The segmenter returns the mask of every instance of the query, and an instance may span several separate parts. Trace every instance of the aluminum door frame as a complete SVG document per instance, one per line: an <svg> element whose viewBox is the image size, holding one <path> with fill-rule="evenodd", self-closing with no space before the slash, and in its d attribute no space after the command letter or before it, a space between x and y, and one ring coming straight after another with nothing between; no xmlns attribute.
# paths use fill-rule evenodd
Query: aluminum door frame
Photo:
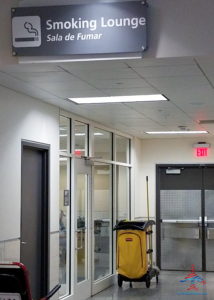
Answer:
<svg viewBox="0 0 214 300"><path fill-rule="evenodd" d="M73 164L74 162L74 187L75 185L74 197L75 201L74 202L74 241L73 248L72 252L75 258L74 261L74 273L73 292L72 299L82 300L87 298L85 297L90 297L92 294L92 224L91 226L92 219L91 214L92 214L91 210L92 194L92 167L85 158L75 158ZM87 278L83 281L77 283L77 273L78 269L77 258L77 242L76 238L77 230L77 204L76 200L77 190L76 191L77 175L79 174L83 174L87 175L87 197L88 195L87 204L87 249L86 253L87 257Z"/></svg>

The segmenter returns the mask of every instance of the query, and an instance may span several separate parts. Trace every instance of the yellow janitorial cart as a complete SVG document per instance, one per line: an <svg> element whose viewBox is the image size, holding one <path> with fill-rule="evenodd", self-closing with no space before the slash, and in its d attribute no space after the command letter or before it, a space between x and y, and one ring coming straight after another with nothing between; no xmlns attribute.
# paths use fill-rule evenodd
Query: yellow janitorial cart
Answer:
<svg viewBox="0 0 214 300"><path fill-rule="evenodd" d="M148 178L146 175L147 206L147 221L120 221L114 228L117 232L117 260L118 282L118 286L121 287L124 280L130 282L130 286L132 287L132 282L145 281L147 289L149 288L152 277L156 277L156 282L158 282L159 269L153 265L153 257L152 234L152 226L155 225L155 220L150 220L149 205L149 199Z"/></svg>
<svg viewBox="0 0 214 300"><path fill-rule="evenodd" d="M151 248L151 244L152 226L156 223L152 220L144 221L120 221L114 228L117 232L117 260L118 282L118 286L121 287L124 281L130 282L130 286L132 286L132 282L145 281L147 289L150 287L150 282L153 277L156 277L156 281L158 282L158 278L159 272L158 268L153 267L152 256L153 249Z"/></svg>

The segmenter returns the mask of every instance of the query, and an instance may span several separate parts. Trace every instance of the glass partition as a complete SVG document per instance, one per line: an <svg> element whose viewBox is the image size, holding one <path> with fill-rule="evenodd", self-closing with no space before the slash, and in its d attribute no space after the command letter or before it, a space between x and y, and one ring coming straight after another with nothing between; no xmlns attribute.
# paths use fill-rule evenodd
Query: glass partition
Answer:
<svg viewBox="0 0 214 300"><path fill-rule="evenodd" d="M87 156L88 154L88 125L85 124L77 121L75 121L74 129L75 133L75 147L74 151L75 155L80 156Z"/></svg>
<svg viewBox="0 0 214 300"><path fill-rule="evenodd" d="M59 134L60 140L60 152L69 152L70 150L70 119L62 116L60 116L60 126L59 130L60 130Z"/></svg>
<svg viewBox="0 0 214 300"><path fill-rule="evenodd" d="M112 209L112 169L111 165L98 163L94 167L94 209L93 213L94 231L94 280L101 279L112 273Z"/></svg>
<svg viewBox="0 0 214 300"><path fill-rule="evenodd" d="M127 167L117 165L116 168L116 202L117 206L116 215L117 222L121 221L119 220L129 219L129 198L130 192L129 188L130 184L129 175L129 168Z"/></svg>
<svg viewBox="0 0 214 300"><path fill-rule="evenodd" d="M129 153L130 143L130 139L127 138L122 136L117 135L115 136L116 150L116 156L115 160L119 162L126 163L130 163L130 157L129 159L130 154Z"/></svg>
<svg viewBox="0 0 214 300"><path fill-rule="evenodd" d="M60 184L59 207L59 282L62 286L59 292L60 299L66 297L73 291L79 289L83 291L86 284L90 283L96 288L109 280L109 276L114 273L113 266L113 260L114 254L112 248L114 242L112 228L115 222L124 219L129 219L130 183L130 139L96 127L92 127L88 124L62 116L60 118L59 142L60 152ZM85 164L89 161L84 159L79 159L88 155L92 152L94 157L92 165L87 164L87 166L93 174L93 179L91 182L91 173L83 171L81 164ZM74 211L74 219L71 220L70 195L71 188L74 193L75 197L73 205ZM78 165L72 164L74 167L73 173L75 179L71 181L71 174L70 165L74 155L78 157ZM70 236L73 236L75 245L71 243ZM115 214L113 220L113 207L115 207Z"/></svg>
<svg viewBox="0 0 214 300"><path fill-rule="evenodd" d="M98 128L94 128L94 156L97 158L107 160L112 160L112 133Z"/></svg>
<svg viewBox="0 0 214 300"><path fill-rule="evenodd" d="M76 231L77 237L77 243L76 241L77 247L77 281L78 283L83 281L87 279L87 265L88 267L87 259L88 261L87 252L87 233L88 227L87 229L88 201L88 175L86 174L77 174L77 195L76 199L77 203L77 221L76 219L77 225L77 233Z"/></svg>
<svg viewBox="0 0 214 300"><path fill-rule="evenodd" d="M69 237L69 228L70 208L69 210L70 204L70 192L69 187L70 175L70 162L69 158L60 157L60 183L59 206L59 283L61 284L61 288L59 291L60 296L64 296L69 294L69 273L70 253L69 242L70 244Z"/></svg>

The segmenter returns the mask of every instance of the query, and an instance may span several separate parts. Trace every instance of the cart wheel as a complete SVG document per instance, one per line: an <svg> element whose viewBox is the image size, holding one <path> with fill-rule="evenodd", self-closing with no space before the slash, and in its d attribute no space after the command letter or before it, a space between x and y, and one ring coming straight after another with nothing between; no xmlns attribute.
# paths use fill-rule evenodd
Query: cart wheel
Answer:
<svg viewBox="0 0 214 300"><path fill-rule="evenodd" d="M156 284L158 284L159 278L158 280L158 275L156 275Z"/></svg>
<svg viewBox="0 0 214 300"><path fill-rule="evenodd" d="M121 287L122 287L123 281L120 275L118 273L118 286Z"/></svg>
<svg viewBox="0 0 214 300"><path fill-rule="evenodd" d="M145 281L146 283L146 287L149 288L150 286L151 280L150 282L150 278L151 277L147 276Z"/></svg>

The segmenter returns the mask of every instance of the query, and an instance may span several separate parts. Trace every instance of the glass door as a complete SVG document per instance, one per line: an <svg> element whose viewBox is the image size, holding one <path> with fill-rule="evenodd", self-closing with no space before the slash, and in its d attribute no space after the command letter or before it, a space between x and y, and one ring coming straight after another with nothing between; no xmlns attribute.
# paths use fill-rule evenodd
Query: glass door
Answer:
<svg viewBox="0 0 214 300"><path fill-rule="evenodd" d="M59 292L59 297L65 297L69 295L70 289L70 278L69 274L70 262L70 159L66 157L60 157L60 178L59 211L59 282L61 285Z"/></svg>
<svg viewBox="0 0 214 300"><path fill-rule="evenodd" d="M113 221L112 212L112 169L111 165L100 163L96 163L92 164L89 160L81 158L75 158L75 194L75 277L75 281L73 295L75 300L81 300L86 299L113 284L113 269L112 246L112 225ZM93 169L93 181L92 178L92 167ZM92 194L94 199L92 202Z"/></svg>
<svg viewBox="0 0 214 300"><path fill-rule="evenodd" d="M91 229L90 231L91 225L91 166L86 165L85 159L79 159L77 158L75 162L75 168L76 172L75 177L75 283L74 290L75 300L82 300L87 298L91 296Z"/></svg>
<svg viewBox="0 0 214 300"><path fill-rule="evenodd" d="M97 162L93 168L93 245L93 294L97 293L107 287L111 284L113 270L112 265L112 225L113 221L112 214L112 169L111 165Z"/></svg>

